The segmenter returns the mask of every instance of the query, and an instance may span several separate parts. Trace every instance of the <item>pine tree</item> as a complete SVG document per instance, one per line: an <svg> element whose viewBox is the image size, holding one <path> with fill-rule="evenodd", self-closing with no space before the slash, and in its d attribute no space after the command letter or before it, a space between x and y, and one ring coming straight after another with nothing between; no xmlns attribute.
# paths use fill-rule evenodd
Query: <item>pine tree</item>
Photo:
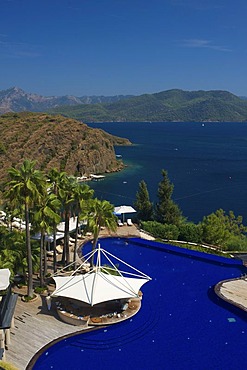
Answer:
<svg viewBox="0 0 247 370"><path fill-rule="evenodd" d="M158 203L156 204L155 215L155 220L159 222L164 223L170 224L179 225L183 219L182 213L180 209L176 203L172 199L172 197L174 186L170 181L168 175L167 171L162 170L162 174L163 178L158 187Z"/></svg>
<svg viewBox="0 0 247 370"><path fill-rule="evenodd" d="M136 209L139 220L146 221L152 220L153 216L153 205L150 200L148 191L147 186L144 180L142 180L139 184L139 189L136 194L136 200L134 204L134 206Z"/></svg>

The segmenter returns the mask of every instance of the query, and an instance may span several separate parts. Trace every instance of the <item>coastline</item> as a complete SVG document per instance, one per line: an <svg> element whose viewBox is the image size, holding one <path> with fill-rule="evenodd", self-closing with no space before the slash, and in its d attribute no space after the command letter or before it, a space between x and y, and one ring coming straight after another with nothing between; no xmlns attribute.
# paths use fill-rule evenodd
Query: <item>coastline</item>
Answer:
<svg viewBox="0 0 247 370"><path fill-rule="evenodd" d="M147 185L151 201L156 202L158 184L161 179L161 170L164 169L168 171L169 178L174 185L174 201L179 205L185 217L192 222L200 222L204 216L209 215L217 209L233 210L236 215L241 215L247 221L247 212L245 207L247 174L244 165L247 160L247 149L243 141L247 134L247 125L239 123L205 123L203 127L200 123L149 123L113 123L91 124L90 127L99 127L117 136L127 136L133 145L116 150L128 166L128 172L124 170L115 177L109 177L113 182L102 183L96 187L99 195L106 195L109 201L115 205L120 204L132 203L135 197L139 182L143 179ZM127 184L122 183L127 180Z"/></svg>

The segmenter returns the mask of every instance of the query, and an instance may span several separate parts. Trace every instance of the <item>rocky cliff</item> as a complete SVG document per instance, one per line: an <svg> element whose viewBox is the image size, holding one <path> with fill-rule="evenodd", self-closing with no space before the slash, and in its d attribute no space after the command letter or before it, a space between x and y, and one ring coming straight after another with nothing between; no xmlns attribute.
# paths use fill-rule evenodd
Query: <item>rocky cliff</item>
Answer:
<svg viewBox="0 0 247 370"><path fill-rule="evenodd" d="M69 174L77 176L93 173L95 174L118 171L123 167L123 163L115 158L114 145L130 145L129 140L115 137L99 129L94 129L90 128L84 123L58 115L54 116L45 114L24 112L26 113L10 113L0 116L0 180L5 179L8 168L19 164L26 158L37 161L37 167L46 171L52 168L56 168L60 170L64 170Z"/></svg>

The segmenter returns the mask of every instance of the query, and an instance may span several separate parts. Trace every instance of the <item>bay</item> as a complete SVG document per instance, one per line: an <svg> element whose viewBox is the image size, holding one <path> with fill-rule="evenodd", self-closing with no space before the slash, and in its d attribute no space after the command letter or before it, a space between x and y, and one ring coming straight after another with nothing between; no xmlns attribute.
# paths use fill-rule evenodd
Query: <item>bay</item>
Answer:
<svg viewBox="0 0 247 370"><path fill-rule="evenodd" d="M143 179L147 184L151 200L155 203L158 185L162 178L161 169L167 170L169 178L174 185L173 199L181 208L185 217L194 222L200 221L203 217L220 208L227 211L233 210L236 215L242 215L247 223L247 210L246 206L247 192L247 124L239 123L161 123L112 122L110 123L99 123L89 124L90 127L97 127L115 135L128 138L134 145L130 146L116 147L116 154L122 155L122 159L127 166L123 171L107 175L104 180L90 183L98 198L108 200L115 205L128 204L133 205L139 183Z"/></svg>

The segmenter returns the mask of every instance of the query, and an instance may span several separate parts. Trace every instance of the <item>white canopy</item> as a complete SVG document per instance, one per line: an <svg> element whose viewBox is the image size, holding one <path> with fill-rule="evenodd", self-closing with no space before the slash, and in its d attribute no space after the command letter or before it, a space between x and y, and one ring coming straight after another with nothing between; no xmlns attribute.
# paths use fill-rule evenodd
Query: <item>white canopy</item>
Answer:
<svg viewBox="0 0 247 370"><path fill-rule="evenodd" d="M70 232L75 230L76 229L77 217L77 216L73 218L70 218L69 223L69 230ZM65 230L65 222L62 222L57 225L57 230L61 232L64 232Z"/></svg>
<svg viewBox="0 0 247 370"><path fill-rule="evenodd" d="M123 206L118 206L114 208L114 212L117 216L119 214L123 215L123 222L124 220L124 214L131 213L136 213L136 210L131 206L121 205Z"/></svg>
<svg viewBox="0 0 247 370"><path fill-rule="evenodd" d="M136 211L132 206L128 206L122 205L123 206L118 206L114 208L114 212L117 214L133 213L137 212Z"/></svg>
<svg viewBox="0 0 247 370"><path fill-rule="evenodd" d="M87 303L92 306L99 303L111 300L134 297L137 297L141 286L150 279L124 278L121 276L115 276L98 271L96 272L70 276L68 277L58 276L54 278L56 285L56 290L52 295L76 299Z"/></svg>
<svg viewBox="0 0 247 370"><path fill-rule="evenodd" d="M0 269L0 290L4 290L7 289L10 283L9 279L10 277L10 270L8 269Z"/></svg>
<svg viewBox="0 0 247 370"><path fill-rule="evenodd" d="M56 284L56 289L52 294L52 296L61 296L78 300L88 303L92 306L99 303L112 300L125 298L138 297L138 293L142 285L151 280L151 278L104 250L99 247L99 248L88 255L84 262L77 271L84 265L87 265L92 256L97 252L97 263L92 270L84 274L75 274L75 272L70 276L59 276L53 277ZM125 272L118 270L109 258L108 255L112 256L133 270L135 272ZM101 266L101 254L103 254L110 263L112 269L117 271L117 275L111 274L108 267Z"/></svg>

